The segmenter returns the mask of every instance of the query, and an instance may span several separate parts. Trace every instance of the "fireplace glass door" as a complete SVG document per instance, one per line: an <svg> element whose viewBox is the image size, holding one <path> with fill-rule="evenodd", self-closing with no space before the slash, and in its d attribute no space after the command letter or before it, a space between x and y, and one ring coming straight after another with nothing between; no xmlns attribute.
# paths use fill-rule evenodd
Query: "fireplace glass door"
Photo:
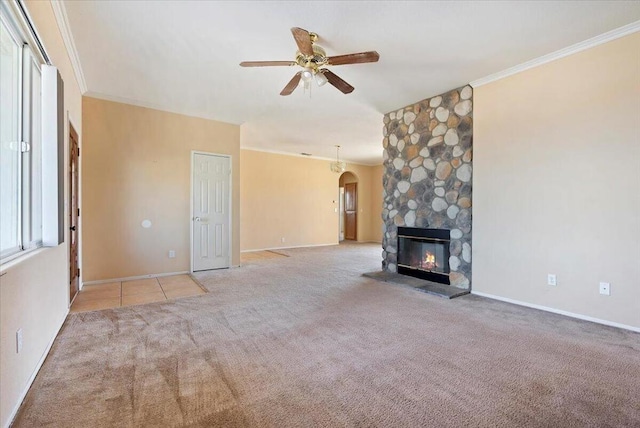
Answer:
<svg viewBox="0 0 640 428"><path fill-rule="evenodd" d="M408 228L400 227L398 237L398 272L409 275L442 283L449 284L449 275L450 271L449 266L449 251L450 239L448 230L443 230Z"/></svg>
<svg viewBox="0 0 640 428"><path fill-rule="evenodd" d="M430 272L435 272L443 274L448 274L448 256L445 258L446 249L444 243L438 242L429 242L411 238L401 238L401 243L402 249L398 263L409 268L419 269ZM447 241L446 247L449 245Z"/></svg>

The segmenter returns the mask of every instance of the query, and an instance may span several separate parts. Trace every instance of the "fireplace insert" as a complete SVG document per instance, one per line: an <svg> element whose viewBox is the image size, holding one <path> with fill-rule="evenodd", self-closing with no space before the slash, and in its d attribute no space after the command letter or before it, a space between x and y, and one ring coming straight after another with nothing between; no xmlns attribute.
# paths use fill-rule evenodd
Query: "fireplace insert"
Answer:
<svg viewBox="0 0 640 428"><path fill-rule="evenodd" d="M398 227L398 273L449 285L450 284L449 275L449 261L450 231L445 229L437 229L402 227Z"/></svg>

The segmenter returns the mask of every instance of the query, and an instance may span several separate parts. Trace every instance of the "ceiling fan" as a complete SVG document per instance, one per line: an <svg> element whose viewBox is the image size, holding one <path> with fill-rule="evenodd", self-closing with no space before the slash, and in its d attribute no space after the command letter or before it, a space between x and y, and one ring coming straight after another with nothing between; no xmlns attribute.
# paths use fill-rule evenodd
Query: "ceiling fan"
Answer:
<svg viewBox="0 0 640 428"><path fill-rule="evenodd" d="M306 88L313 80L320 86L329 83L345 94L351 93L355 88L331 71L322 67L373 62L379 61L379 53L372 51L328 57L324 49L315 43L318 38L317 34L308 31L294 26L291 31L298 47L295 61L252 61L240 62L241 67L288 66L300 66L304 70L298 71L279 94L285 96L292 93L302 80Z"/></svg>

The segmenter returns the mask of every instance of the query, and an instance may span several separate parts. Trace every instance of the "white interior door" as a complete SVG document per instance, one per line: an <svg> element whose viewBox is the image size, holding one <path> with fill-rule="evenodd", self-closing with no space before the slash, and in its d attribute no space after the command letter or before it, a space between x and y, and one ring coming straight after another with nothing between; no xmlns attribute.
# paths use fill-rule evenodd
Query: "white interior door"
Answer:
<svg viewBox="0 0 640 428"><path fill-rule="evenodd" d="M230 157L198 153L194 153L192 169L193 177L193 188L192 249L193 271L226 268L230 266Z"/></svg>

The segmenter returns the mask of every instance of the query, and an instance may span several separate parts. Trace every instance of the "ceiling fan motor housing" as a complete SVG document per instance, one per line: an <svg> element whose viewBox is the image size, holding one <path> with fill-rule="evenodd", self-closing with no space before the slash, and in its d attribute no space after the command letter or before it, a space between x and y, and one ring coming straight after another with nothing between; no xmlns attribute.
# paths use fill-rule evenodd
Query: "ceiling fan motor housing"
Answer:
<svg viewBox="0 0 640 428"><path fill-rule="evenodd" d="M316 71L320 67L327 64L328 61L325 50L321 47L315 44L312 46L314 54L313 56L307 56L297 50L296 57L296 63L302 67L306 68L310 68Z"/></svg>

